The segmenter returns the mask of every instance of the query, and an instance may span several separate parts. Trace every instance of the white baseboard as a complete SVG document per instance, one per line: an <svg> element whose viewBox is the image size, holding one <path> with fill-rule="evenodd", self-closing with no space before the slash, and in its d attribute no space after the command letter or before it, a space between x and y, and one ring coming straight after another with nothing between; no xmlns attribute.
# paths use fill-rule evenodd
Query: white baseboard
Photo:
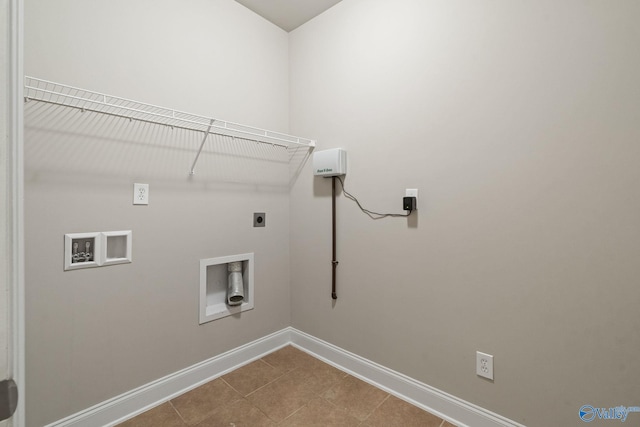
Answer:
<svg viewBox="0 0 640 427"><path fill-rule="evenodd" d="M199 386L291 343L291 331L287 328L179 371L113 398L48 425L44 427L98 427L113 426Z"/></svg>
<svg viewBox="0 0 640 427"><path fill-rule="evenodd" d="M271 352L290 344L348 373L453 423L461 427L525 427L520 424L424 384L293 328L289 327L160 379L48 425L44 427L96 427L113 426L246 364L258 359Z"/></svg>
<svg viewBox="0 0 640 427"><path fill-rule="evenodd" d="M420 382L326 342L305 333L291 328L291 344L296 347L348 373L414 405L430 412L460 427L526 427L518 423Z"/></svg>

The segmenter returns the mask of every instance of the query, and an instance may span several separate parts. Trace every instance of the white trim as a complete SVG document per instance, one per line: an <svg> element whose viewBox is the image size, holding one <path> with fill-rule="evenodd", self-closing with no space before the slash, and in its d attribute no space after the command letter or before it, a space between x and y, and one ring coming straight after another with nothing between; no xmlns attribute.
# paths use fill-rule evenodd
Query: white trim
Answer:
<svg viewBox="0 0 640 427"><path fill-rule="evenodd" d="M12 376L18 387L18 394L24 397L25 387L25 328L24 315L25 311L24 294L24 226L23 201L24 197L23 134L23 54L24 50L23 23L23 0L9 0L9 27L7 31L9 38L9 68L8 72L9 88L9 103L8 110L10 117L8 125L9 136L8 147L10 154L11 169L9 181L11 219L10 258L11 280L9 284L9 299L11 306L11 340L9 344L10 366ZM10 425L14 427L25 427L25 399L20 397L16 410L10 421Z"/></svg>
<svg viewBox="0 0 640 427"><path fill-rule="evenodd" d="M202 324L245 311L254 309L254 253L246 253L242 254L204 259L200 259L200 282L199 323ZM232 306L227 305L227 290L226 278L224 283L218 283L213 290L208 288L208 267L219 266L224 270L225 277L228 274L226 264L239 261L243 262L243 276L245 295L245 299L240 305Z"/></svg>
<svg viewBox="0 0 640 427"><path fill-rule="evenodd" d="M526 427L521 424L449 394L345 350L300 331L291 329L292 345L332 365L397 397L453 423L460 427Z"/></svg>
<svg viewBox="0 0 640 427"><path fill-rule="evenodd" d="M130 263L132 262L132 230L123 230L121 231L115 231L103 232L101 233L102 237L102 259L100 263L103 266ZM110 237L115 238L120 238L124 239L124 251L119 251L116 257L109 258L109 250L110 246L109 239Z"/></svg>
<svg viewBox="0 0 640 427"><path fill-rule="evenodd" d="M92 427L113 426L201 385L236 369L290 343L290 333L287 328L244 345L145 385L48 425L45 427Z"/></svg>
<svg viewBox="0 0 640 427"><path fill-rule="evenodd" d="M103 259L102 249L103 251L102 234L99 232L89 232L85 233L71 233L65 234L64 241L65 241L64 252L64 271L78 269L98 267L102 265ZM76 248L82 255L82 261L78 262L73 261L73 240L84 240L86 241L93 240L92 257L92 261L84 261L84 250L81 246ZM86 245L91 245L88 241Z"/></svg>
<svg viewBox="0 0 640 427"><path fill-rule="evenodd" d="M46 426L44 427L90 427L113 426L257 359L278 349L290 344L344 371L461 427L525 427L520 424L382 366L293 328L289 327L138 388Z"/></svg>

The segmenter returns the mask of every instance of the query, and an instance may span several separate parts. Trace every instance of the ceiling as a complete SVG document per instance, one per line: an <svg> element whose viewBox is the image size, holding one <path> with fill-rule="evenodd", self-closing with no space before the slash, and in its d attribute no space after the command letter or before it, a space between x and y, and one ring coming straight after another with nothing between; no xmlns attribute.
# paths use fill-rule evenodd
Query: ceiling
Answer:
<svg viewBox="0 0 640 427"><path fill-rule="evenodd" d="M322 13L342 0L235 0L239 3L288 32L294 29Z"/></svg>

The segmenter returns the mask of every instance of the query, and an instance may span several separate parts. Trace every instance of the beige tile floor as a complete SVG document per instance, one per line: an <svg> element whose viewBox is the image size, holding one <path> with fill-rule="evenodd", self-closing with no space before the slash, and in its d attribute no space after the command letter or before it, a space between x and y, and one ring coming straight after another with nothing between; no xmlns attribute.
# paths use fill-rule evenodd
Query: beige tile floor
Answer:
<svg viewBox="0 0 640 427"><path fill-rule="evenodd" d="M207 427L315 426L410 427L455 427L454 425L339 370L291 346L279 350L169 401L119 425L119 427L184 427L188 426Z"/></svg>

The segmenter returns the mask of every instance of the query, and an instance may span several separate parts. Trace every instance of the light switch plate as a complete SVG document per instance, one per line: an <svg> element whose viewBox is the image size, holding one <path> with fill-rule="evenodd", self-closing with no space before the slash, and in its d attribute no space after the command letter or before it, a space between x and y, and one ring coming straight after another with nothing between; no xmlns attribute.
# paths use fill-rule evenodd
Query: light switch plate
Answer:
<svg viewBox="0 0 640 427"><path fill-rule="evenodd" d="M133 205L149 205L149 184L135 183L134 182L133 201Z"/></svg>

